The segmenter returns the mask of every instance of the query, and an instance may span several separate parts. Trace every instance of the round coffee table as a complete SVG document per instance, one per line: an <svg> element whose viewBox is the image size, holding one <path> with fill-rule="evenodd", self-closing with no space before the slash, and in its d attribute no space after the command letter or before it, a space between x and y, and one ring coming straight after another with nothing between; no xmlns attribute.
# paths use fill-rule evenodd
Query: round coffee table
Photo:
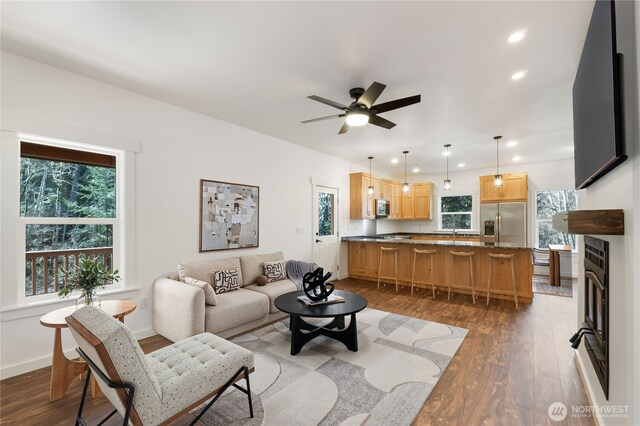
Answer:
<svg viewBox="0 0 640 426"><path fill-rule="evenodd" d="M297 355L304 345L318 336L323 335L342 342L350 350L355 352L358 350L357 335L356 314L366 308L368 303L367 299L357 294L345 291L335 290L333 294L344 298L346 302L308 306L296 298L306 295L303 290L279 295L274 301L275 306L280 310L290 315L291 343L291 355ZM334 316L334 321L323 327L315 326L304 321L301 317L329 318ZM345 328L345 315L351 315L349 326Z"/></svg>

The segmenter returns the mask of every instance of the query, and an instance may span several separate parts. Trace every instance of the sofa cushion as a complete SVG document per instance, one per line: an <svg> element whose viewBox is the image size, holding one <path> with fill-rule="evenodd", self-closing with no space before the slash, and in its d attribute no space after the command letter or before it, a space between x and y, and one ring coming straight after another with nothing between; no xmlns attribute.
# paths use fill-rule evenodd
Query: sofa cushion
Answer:
<svg viewBox="0 0 640 426"><path fill-rule="evenodd" d="M292 281L288 279L278 281L269 283L264 286L259 286L255 284L250 286L245 287L245 289L261 293L269 297L270 313L275 313L280 311L275 307L274 301L277 297L283 294L290 292L297 291L297 287Z"/></svg>
<svg viewBox="0 0 640 426"><path fill-rule="evenodd" d="M178 265L178 273L180 281L184 281L184 277L190 277L207 282L213 286L213 275L214 270L226 270L234 268L239 268L238 281L241 288L243 285L243 276L240 264L240 257L232 257L218 260L210 260L187 263L182 263Z"/></svg>
<svg viewBox="0 0 640 426"><path fill-rule="evenodd" d="M265 295L258 292L243 289L239 289L233 292L217 294L216 306L205 306L205 331L212 333L217 333L256 320L263 318L269 314L269 298Z"/></svg>
<svg viewBox="0 0 640 426"><path fill-rule="evenodd" d="M203 290L205 295L205 303L209 305L216 305L216 295L211 285L204 281L197 280L191 277L185 277L184 282L185 284L197 287Z"/></svg>
<svg viewBox="0 0 640 426"><path fill-rule="evenodd" d="M258 276L263 275L264 270L263 263L268 261L285 260L282 252L269 253L269 254L245 256L240 257L240 261L242 268L242 274L244 285L250 285L255 283Z"/></svg>
<svg viewBox="0 0 640 426"><path fill-rule="evenodd" d="M228 270L215 270L213 274L214 288L216 294L218 294L232 291L240 289L238 280L239 272L239 268L233 268Z"/></svg>

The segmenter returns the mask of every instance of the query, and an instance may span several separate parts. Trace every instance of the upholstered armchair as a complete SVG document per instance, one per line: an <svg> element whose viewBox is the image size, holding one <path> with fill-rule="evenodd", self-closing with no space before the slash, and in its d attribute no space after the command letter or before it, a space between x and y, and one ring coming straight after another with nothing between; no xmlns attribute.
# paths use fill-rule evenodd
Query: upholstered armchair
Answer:
<svg viewBox="0 0 640 426"><path fill-rule="evenodd" d="M196 423L200 416L206 412L226 389L233 386L248 395L250 418L253 416L249 377L254 367L254 356L250 351L210 333L201 333L149 354L145 355L133 335L127 327L101 310L88 306L76 311L65 319L78 345L78 353L88 363L89 369L85 381L76 424L85 424L82 415L90 375L95 373L98 385L115 408L108 418L118 412L124 419L123 424L144 425L166 424L197 407L208 399L213 398L192 424ZM246 379L246 389L241 388L236 382Z"/></svg>

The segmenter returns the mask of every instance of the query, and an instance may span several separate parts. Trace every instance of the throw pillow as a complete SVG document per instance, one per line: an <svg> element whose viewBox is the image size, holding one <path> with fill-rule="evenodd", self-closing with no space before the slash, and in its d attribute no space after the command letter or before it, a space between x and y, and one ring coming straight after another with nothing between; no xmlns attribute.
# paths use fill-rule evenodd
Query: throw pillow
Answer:
<svg viewBox="0 0 640 426"><path fill-rule="evenodd" d="M286 261L282 260L277 260L279 261L264 262L264 275L267 279L267 282L272 282L287 279L286 270Z"/></svg>
<svg viewBox="0 0 640 426"><path fill-rule="evenodd" d="M209 283L202 281L189 277L184 277L184 283L190 285L200 288L204 291L205 297L205 304L215 306L216 304L216 298L215 293L213 289Z"/></svg>
<svg viewBox="0 0 640 426"><path fill-rule="evenodd" d="M228 292L239 289L239 275L238 268L231 268L233 269L215 271L213 272L214 290L217 294Z"/></svg>
<svg viewBox="0 0 640 426"><path fill-rule="evenodd" d="M269 282L266 276L262 275L259 275L256 280L256 284L259 286L264 286Z"/></svg>

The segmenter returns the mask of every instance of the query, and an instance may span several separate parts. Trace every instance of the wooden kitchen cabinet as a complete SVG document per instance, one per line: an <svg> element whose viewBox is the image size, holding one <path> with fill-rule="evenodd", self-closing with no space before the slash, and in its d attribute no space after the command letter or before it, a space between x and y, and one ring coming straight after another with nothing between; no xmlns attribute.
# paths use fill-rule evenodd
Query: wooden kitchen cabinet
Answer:
<svg viewBox="0 0 640 426"><path fill-rule="evenodd" d="M401 184L396 182L392 182L390 186L391 193L390 204L390 210L389 219L397 220L401 219L402 201L402 195Z"/></svg>
<svg viewBox="0 0 640 426"><path fill-rule="evenodd" d="M485 203L504 202L527 201L528 193L528 177L527 173L516 173L512 174L503 174L503 185L499 187L494 186L494 175L480 176L480 202Z"/></svg>
<svg viewBox="0 0 640 426"><path fill-rule="evenodd" d="M391 201L392 193L392 186L393 182L385 179L380 181L380 195L378 198L386 200L390 202Z"/></svg>
<svg viewBox="0 0 640 426"><path fill-rule="evenodd" d="M363 243L356 241L350 241L348 247L349 259L348 270L350 276L367 277L373 278L377 277L378 259L378 244L369 242Z"/></svg>
<svg viewBox="0 0 640 426"><path fill-rule="evenodd" d="M405 193L401 191L401 219L414 219L414 204L413 189L411 184L409 191Z"/></svg>
<svg viewBox="0 0 640 426"><path fill-rule="evenodd" d="M432 183L417 183L412 186L413 198L414 219L424 219L431 220L431 205Z"/></svg>
<svg viewBox="0 0 640 426"><path fill-rule="evenodd" d="M368 174L364 173L355 173L350 175L350 219L374 219L375 217L374 195L368 195L368 187L370 184L370 178ZM371 183L373 183L375 189L375 183L372 178ZM379 179L378 182L379 187Z"/></svg>

